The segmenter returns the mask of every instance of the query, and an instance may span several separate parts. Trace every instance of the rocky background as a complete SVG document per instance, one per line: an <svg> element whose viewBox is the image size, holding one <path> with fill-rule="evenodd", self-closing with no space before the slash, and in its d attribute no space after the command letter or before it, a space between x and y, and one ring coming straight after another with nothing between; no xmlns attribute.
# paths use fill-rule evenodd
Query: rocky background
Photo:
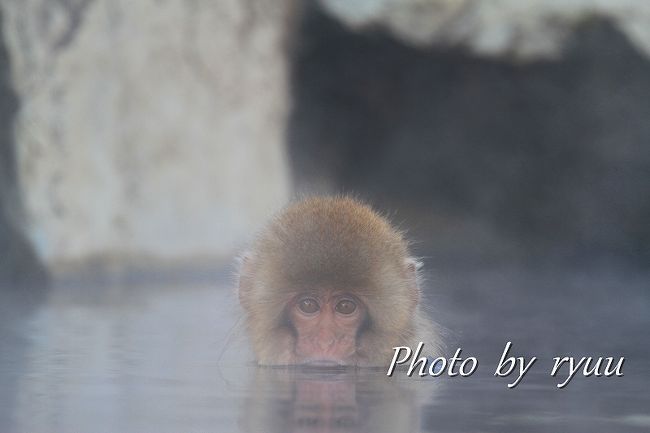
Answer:
<svg viewBox="0 0 650 433"><path fill-rule="evenodd" d="M273 8L261 1L176 2L138 1L36 1L2 2L3 72L13 80L4 80L3 94L9 95L3 121L3 163L8 169L7 183L18 183L18 195L3 201L3 210L20 207L25 216L14 224L41 260L51 267L95 261L120 262L151 260L186 261L230 255L249 231L287 199L289 187L284 135L289 97L287 86L286 38L291 14L288 2L275 2ZM13 252L21 244L11 240Z"/></svg>
<svg viewBox="0 0 650 433"><path fill-rule="evenodd" d="M623 263L647 268L650 256L650 6L643 0L612 1L422 0L298 1L226 0L217 1L0 0L0 280L15 282L72 267L228 261L267 217L297 192L352 192L373 202L422 241L415 249L440 263L491 263L496 260L561 263Z"/></svg>
<svg viewBox="0 0 650 433"><path fill-rule="evenodd" d="M437 264L487 264L503 260L528 263L571 264L625 262L646 267L650 262L650 64L642 35L632 38L632 30L647 10L639 3L619 2L531 2L527 15L521 10L523 2L359 2L378 10L359 12L348 2L324 1L325 11L314 7L304 17L300 44L293 61L294 108L289 130L289 143L299 184L327 190L359 191L393 213L394 219L409 227L413 238L423 240L419 248ZM394 28L406 18L415 23L436 12L438 6L449 16L425 43L406 26ZM492 33L502 31L504 40Z"/></svg>

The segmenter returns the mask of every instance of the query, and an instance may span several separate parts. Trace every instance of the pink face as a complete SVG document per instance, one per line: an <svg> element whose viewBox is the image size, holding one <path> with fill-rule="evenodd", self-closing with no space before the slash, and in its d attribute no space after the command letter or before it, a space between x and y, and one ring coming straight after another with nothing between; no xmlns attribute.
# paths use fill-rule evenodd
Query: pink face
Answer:
<svg viewBox="0 0 650 433"><path fill-rule="evenodd" d="M303 294L296 297L289 304L289 317L297 335L295 346L295 351L298 363L346 365L352 363L357 347L357 334L365 318L366 313L365 308L358 298L343 292L332 292L323 294Z"/></svg>

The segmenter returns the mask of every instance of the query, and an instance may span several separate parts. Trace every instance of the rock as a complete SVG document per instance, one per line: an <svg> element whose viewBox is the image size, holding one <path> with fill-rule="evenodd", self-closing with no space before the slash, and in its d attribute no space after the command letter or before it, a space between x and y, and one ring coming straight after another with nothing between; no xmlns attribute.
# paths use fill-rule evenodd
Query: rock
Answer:
<svg viewBox="0 0 650 433"><path fill-rule="evenodd" d="M0 39L0 252L0 292L6 287L12 287L28 285L33 286L44 282L46 278L44 268L37 258L32 247L27 241L21 229L22 207L17 191L13 134L12 125L18 106L18 99L10 84L9 69L9 61L6 49ZM3 20L0 12L0 33L1 35Z"/></svg>
<svg viewBox="0 0 650 433"><path fill-rule="evenodd" d="M527 59L557 56L573 27L588 19L594 17L611 19L645 54L650 55L650 3L640 0L570 0L564 1L542 0L361 0L353 2L346 0L319 0L324 9L352 28L357 29L373 25L384 26L401 39L416 45L438 44L443 45L464 45L477 54L492 56L510 55L520 59Z"/></svg>
<svg viewBox="0 0 650 433"><path fill-rule="evenodd" d="M519 63L507 58L478 57L464 49L416 48L382 31L354 31L320 10L312 10L302 24L299 37L303 48L294 59L292 90L294 99L288 138L297 188L314 186L329 191L352 191L390 213L409 230L409 235L436 266L513 260L534 263L586 263L597 258L605 263L629 262L647 267L650 262L650 122L650 59L634 47L623 33L608 20L590 20L575 30L560 58Z"/></svg>
<svg viewBox="0 0 650 433"><path fill-rule="evenodd" d="M39 256L49 264L74 263L93 257L149 257L175 260L230 255L266 217L288 198L289 185L284 138L288 106L287 69L284 40L291 12L290 1L274 2L273 7L260 0L229 0L214 2L99 0L27 0L2 3L5 39L10 55L14 87L19 99L15 139L19 185L26 210L26 231Z"/></svg>

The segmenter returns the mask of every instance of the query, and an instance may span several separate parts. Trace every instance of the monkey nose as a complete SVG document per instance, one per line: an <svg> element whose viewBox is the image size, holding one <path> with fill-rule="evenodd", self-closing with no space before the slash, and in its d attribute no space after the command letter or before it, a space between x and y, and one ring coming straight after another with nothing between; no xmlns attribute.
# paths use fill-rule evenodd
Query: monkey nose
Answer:
<svg viewBox="0 0 650 433"><path fill-rule="evenodd" d="M335 344L336 340L334 336L335 335L330 334L326 334L324 335L320 335L317 340L317 344L320 350L325 350L330 348Z"/></svg>

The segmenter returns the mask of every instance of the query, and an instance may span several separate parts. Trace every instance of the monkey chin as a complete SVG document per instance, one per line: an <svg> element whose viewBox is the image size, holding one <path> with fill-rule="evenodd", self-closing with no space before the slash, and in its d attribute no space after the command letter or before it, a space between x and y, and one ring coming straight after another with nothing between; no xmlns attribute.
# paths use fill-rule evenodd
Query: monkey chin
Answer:
<svg viewBox="0 0 650 433"><path fill-rule="evenodd" d="M294 360L293 364L298 365L303 365L311 367L357 367L359 359L356 353L329 353L325 352L297 353L294 352Z"/></svg>
<svg viewBox="0 0 650 433"><path fill-rule="evenodd" d="M344 360L334 359L315 359L304 359L294 364L294 365L308 369L339 370L363 368L368 368L372 369L377 368L383 368L384 364L380 362L375 362L359 359L348 359Z"/></svg>
<svg viewBox="0 0 650 433"><path fill-rule="evenodd" d="M298 365L307 367L324 368L350 368L365 367L374 365L373 363L365 361L354 354L346 357L326 356L297 357L294 361L294 365Z"/></svg>
<svg viewBox="0 0 650 433"><path fill-rule="evenodd" d="M351 357L344 358L333 356L313 356L297 356L294 363L297 365L302 365L312 367L342 367L353 366L356 364L355 360L350 358Z"/></svg>
<svg viewBox="0 0 650 433"><path fill-rule="evenodd" d="M351 365L343 360L329 359L306 359L301 362L301 366L302 365L309 367L321 367L326 368L347 367Z"/></svg>

